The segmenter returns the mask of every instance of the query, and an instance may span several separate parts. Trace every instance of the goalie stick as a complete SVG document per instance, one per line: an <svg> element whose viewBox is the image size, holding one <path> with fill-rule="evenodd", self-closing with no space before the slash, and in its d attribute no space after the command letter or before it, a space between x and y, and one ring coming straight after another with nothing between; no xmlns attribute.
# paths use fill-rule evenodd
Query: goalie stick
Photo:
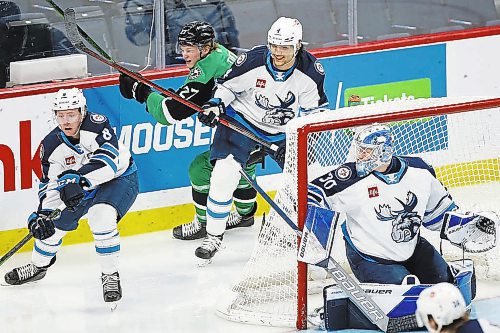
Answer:
<svg viewBox="0 0 500 333"><path fill-rule="evenodd" d="M76 16L74 9L68 7L64 12L65 26L70 42L79 50L117 70L121 73L125 74L140 82L153 88L159 92L185 105L198 112L205 112L202 108L195 104L145 78L140 74L130 70L120 65L111 59L107 59L88 48L83 42L80 36L78 27L76 23ZM245 128L239 125L229 121L226 117L219 116L219 123L249 138L267 148L275 152L278 150L279 146L264 140Z"/></svg>
<svg viewBox="0 0 500 333"><path fill-rule="evenodd" d="M112 60L111 56L96 43L86 32L77 25L77 29L81 36L91 45L104 57L109 60ZM50 0L46 0L47 3L57 12L64 18L64 12L54 1Z"/></svg>
<svg viewBox="0 0 500 333"><path fill-rule="evenodd" d="M324 268L328 275L332 277L340 288L345 292L356 307L361 310L366 317L381 330L385 332L398 332L406 330L410 330L415 328L415 316L410 316L394 318L389 318L379 306L365 292L350 276L340 265L337 261L330 256L328 260L328 267ZM301 238L302 232L285 213L249 175L241 168L240 173L263 198L294 231Z"/></svg>
<svg viewBox="0 0 500 333"><path fill-rule="evenodd" d="M30 241L33 236L30 232L0 259L0 266L5 262L29 241ZM52 220L55 219L59 217L62 211L66 206L65 207L64 203L59 206L53 211L51 213L47 218Z"/></svg>

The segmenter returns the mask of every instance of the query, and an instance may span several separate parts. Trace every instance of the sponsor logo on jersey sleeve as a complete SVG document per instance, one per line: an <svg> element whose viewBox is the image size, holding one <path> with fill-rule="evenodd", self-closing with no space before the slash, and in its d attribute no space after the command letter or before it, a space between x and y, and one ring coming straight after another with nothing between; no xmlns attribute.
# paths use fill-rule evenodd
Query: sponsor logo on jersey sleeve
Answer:
<svg viewBox="0 0 500 333"><path fill-rule="evenodd" d="M247 58L247 54L245 53L241 53L243 54L239 55L235 63L236 66L240 66L245 62Z"/></svg>
<svg viewBox="0 0 500 333"><path fill-rule="evenodd" d="M196 66L190 70L189 77L187 77L191 80L194 80L200 77L203 73L202 69L198 66Z"/></svg>
<svg viewBox="0 0 500 333"><path fill-rule="evenodd" d="M368 194L369 198L374 198L379 196L379 191L377 186L372 186L368 188Z"/></svg>
<svg viewBox="0 0 500 333"><path fill-rule="evenodd" d="M103 115L97 114L91 114L90 118L92 122L99 124L105 122L107 118Z"/></svg>
<svg viewBox="0 0 500 333"><path fill-rule="evenodd" d="M347 167L343 166L339 168L335 171L335 173L336 177L340 180L345 180L349 179L352 173L350 169Z"/></svg>
<svg viewBox="0 0 500 333"><path fill-rule="evenodd" d="M324 68L320 62L318 61L320 60L316 60L314 64L314 66L316 70L319 74L324 75L325 73Z"/></svg>

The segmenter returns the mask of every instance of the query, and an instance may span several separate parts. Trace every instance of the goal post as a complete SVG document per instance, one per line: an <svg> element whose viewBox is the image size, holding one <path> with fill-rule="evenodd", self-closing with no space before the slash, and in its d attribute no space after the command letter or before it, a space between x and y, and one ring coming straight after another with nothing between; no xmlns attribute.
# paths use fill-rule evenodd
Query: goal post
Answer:
<svg viewBox="0 0 500 333"><path fill-rule="evenodd" d="M334 110L326 110L290 121L287 125L287 146L285 166L275 201L302 231L307 211L307 188L308 182L352 158L350 151L352 138L356 127L382 122L392 128L395 139L395 154L419 156L435 167L438 178L450 191L459 205L466 210L499 210L500 188L498 183L500 179L500 98L472 97L447 97L371 104ZM272 209L262 228L250 259L242 271L242 276L234 285L228 296L219 303L217 313L226 319L248 323L277 326L289 326L304 330L307 326L308 294L319 290L327 284L322 275L309 271L306 265L297 261L297 245L300 241L295 234ZM500 275L488 261L498 259L498 250L493 256L472 257L486 267L478 271L479 275ZM332 256L346 266L344 242L341 236L336 236ZM445 258L461 257L455 248L445 251ZM439 235L429 235L434 246L439 242ZM476 197L469 195L473 186L478 193ZM457 191L458 199L450 188L463 190Z"/></svg>

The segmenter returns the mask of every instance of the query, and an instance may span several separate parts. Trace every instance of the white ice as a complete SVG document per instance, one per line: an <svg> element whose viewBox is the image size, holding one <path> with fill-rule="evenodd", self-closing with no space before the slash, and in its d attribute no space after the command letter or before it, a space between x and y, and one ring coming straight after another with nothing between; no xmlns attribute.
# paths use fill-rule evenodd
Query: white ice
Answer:
<svg viewBox="0 0 500 333"><path fill-rule="evenodd" d="M58 254L56 264L50 268L45 278L35 283L19 286L0 286L0 333L48 333L69 332L73 333L152 332L264 332L296 332L290 328L264 327L229 322L216 316L214 308L218 296L230 287L250 255L258 230L257 222L253 227L228 231L224 239L225 249L217 254L212 264L202 268L197 267L194 252L200 241L181 241L172 239L172 230L122 238L121 263L120 273L124 295L115 312L111 312L103 300L98 259L92 243L88 243L62 247ZM10 269L29 262L31 253L18 253L0 267L1 277ZM489 298L500 295L500 284L490 283L484 288L479 284L478 298Z"/></svg>

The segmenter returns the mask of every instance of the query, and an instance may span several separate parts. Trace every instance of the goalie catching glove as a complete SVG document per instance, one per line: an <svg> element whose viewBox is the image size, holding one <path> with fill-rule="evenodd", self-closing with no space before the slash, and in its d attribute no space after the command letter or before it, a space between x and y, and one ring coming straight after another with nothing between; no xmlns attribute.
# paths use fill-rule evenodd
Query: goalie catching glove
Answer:
<svg viewBox="0 0 500 333"><path fill-rule="evenodd" d="M212 98L205 104L201 107L205 110L202 112L198 113L198 118L200 122L207 126L211 127L215 127L218 123L220 115L225 113L225 107L223 103L220 98Z"/></svg>
<svg viewBox="0 0 500 333"><path fill-rule="evenodd" d="M441 231L441 238L449 241L454 245L461 248L466 252L475 253L484 252L489 250L496 246L496 235L497 227L500 222L497 213L490 211L485 211L476 213L467 212L465 213L453 212L449 212L445 213L443 224Z"/></svg>

